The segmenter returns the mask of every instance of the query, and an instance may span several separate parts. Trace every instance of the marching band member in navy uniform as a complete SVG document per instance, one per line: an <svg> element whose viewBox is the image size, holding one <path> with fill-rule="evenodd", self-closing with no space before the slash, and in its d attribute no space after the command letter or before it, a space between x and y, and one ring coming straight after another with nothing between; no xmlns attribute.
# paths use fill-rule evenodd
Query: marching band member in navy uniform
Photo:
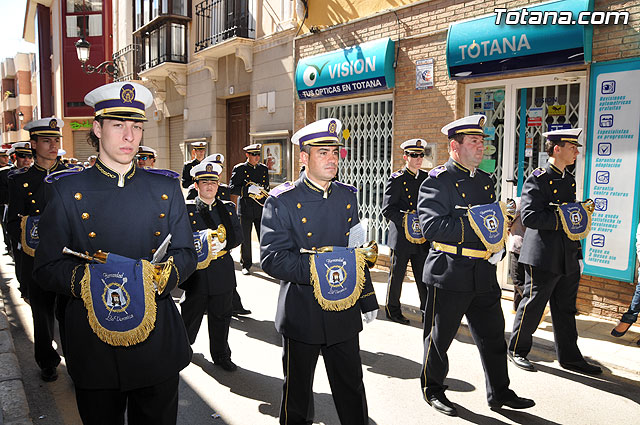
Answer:
<svg viewBox="0 0 640 425"><path fill-rule="evenodd" d="M194 159L185 163L183 168L182 177L182 187L189 190L188 194L186 199L193 199L197 196L197 192L193 186L194 181L190 173L191 169L195 166L199 164L205 157L206 153L207 142L196 142L192 144L192 154Z"/></svg>
<svg viewBox="0 0 640 425"><path fill-rule="evenodd" d="M281 280L275 328L283 335L283 367L285 376L280 414L280 424L307 424L312 422L314 414L312 386L318 354L322 352L338 415L342 424L356 425L368 423L368 414L359 349L359 333L362 329L361 313L365 314L365 321L371 322L377 314L378 305L368 272L361 292L350 307L328 311L320 305L320 300L315 297L311 267L312 255L301 253L301 249L314 250L325 246L344 247L348 246L350 229L359 222L356 188L339 182L331 182L338 168L341 122L336 119L324 119L308 125L294 134L292 142L301 147L300 160L306 167L306 172L294 183L285 183L273 189L266 202L262 220L261 251L261 266L266 273Z"/></svg>
<svg viewBox="0 0 640 425"><path fill-rule="evenodd" d="M14 143L7 153L12 160L14 165L7 172L0 175L0 183L6 185L7 197L7 207L2 218L10 244L12 256L14 260L16 277L19 283L19 289L23 298L28 299L28 285L26 280L22 278L22 256L17 252L21 249L18 248L19 240L12 238L8 231L7 220L7 216L9 192L9 177L14 174L23 169L32 166L33 162L33 153L30 142L18 142Z"/></svg>
<svg viewBox="0 0 640 425"><path fill-rule="evenodd" d="M56 368L60 361L60 356L53 347L56 301L56 293L41 287L39 281L33 277L34 250L38 240L38 224L30 220L38 220L45 208L47 201L45 195L44 178L50 174L67 168L57 160L57 154L60 146L61 128L65 125L62 120L53 117L28 122L24 127L30 134L30 147L36 159L32 167L19 169L9 174L9 204L7 214L7 227L10 235L20 248L16 253L19 258L21 281L27 285L34 325L34 346L35 360L41 370L41 378L48 382L58 379ZM64 325L60 321L60 334L64 333ZM23 148L16 148L16 154L22 153Z"/></svg>
<svg viewBox="0 0 640 425"><path fill-rule="evenodd" d="M231 201L230 194L230 190L228 185L223 183L218 179L218 186L216 194L216 198L222 200L227 201ZM218 164L223 170L224 166L224 157L221 153L216 153L206 157L202 162L207 163L211 163ZM221 177L222 173L221 171L220 175Z"/></svg>
<svg viewBox="0 0 640 425"><path fill-rule="evenodd" d="M182 315L191 345L195 342L205 310L207 314L209 334L210 350L213 362L228 371L234 371L238 368L231 360L231 352L228 342L229 329L232 313L233 293L236 283L234 263L229 251L241 243L242 233L239 220L235 212L235 203L227 201L217 199L218 180L223 168L218 164L207 162L206 158L200 164L192 168L191 172L198 192L196 199L187 201L187 209L193 233L199 232L198 269L180 287L185 290L185 297L181 304Z"/></svg>
<svg viewBox="0 0 640 425"><path fill-rule="evenodd" d="M588 374L599 374L603 370L598 366L589 364L583 357L577 345L578 337L575 318L577 294L581 272L582 254L580 240L570 240L562 227L557 207L561 203L574 203L576 199L575 178L566 168L575 163L581 145L578 141L582 128L559 130L543 133L546 138L545 149L550 158L546 167L537 169L525 180L521 198L521 218L526 228L520 254L519 262L525 265L525 281L523 297L518 306L509 345L509 358L519 368L530 371L536 370L527 358L532 346L532 336L539 324L546 305L550 303L556 350L560 365L564 368Z"/></svg>
<svg viewBox="0 0 640 425"><path fill-rule="evenodd" d="M13 167L13 165L9 163L9 158L8 149L0 148L0 220L2 224L3 235L6 247L7 253L11 253L11 248L10 239L6 230L6 226L4 218L4 214L8 203L8 173Z"/></svg>
<svg viewBox="0 0 640 425"><path fill-rule="evenodd" d="M259 239L260 237L260 221L266 196L270 188L267 165L260 163L261 144L253 144L243 148L248 161L236 165L233 169L229 186L232 194L240 196L238 203L238 211L243 231L243 242L241 246L241 258L242 274L248 275L252 266L251 233L252 227L255 227Z"/></svg>
<svg viewBox="0 0 640 425"><path fill-rule="evenodd" d="M168 170L142 169L135 166L134 159L143 134L145 110L152 102L152 94L143 86L129 81L104 85L87 94L84 103L95 108L95 117L90 138L100 154L94 166L79 172L68 172L48 177L49 204L41 219L41 243L36 251L35 276L43 287L71 297L66 307L66 323L74 324L67 329L65 354L69 373L74 381L78 409L84 424L123 424L126 409L129 424L175 424L177 417L179 371L188 365L192 354L183 322L170 294L171 290L196 269L196 255L189 221L177 174ZM120 333L117 329L137 321L141 324ZM74 255L62 254L65 247L75 251ZM113 267L109 272L98 273L104 267ZM169 247L163 243L171 235ZM137 274L141 267L143 280Z"/></svg>
<svg viewBox="0 0 640 425"><path fill-rule="evenodd" d="M155 149L145 146L140 145L138 152L136 156L137 166L141 168L149 167L151 168L155 168L155 164L157 155L157 151Z"/></svg>
<svg viewBox="0 0 640 425"><path fill-rule="evenodd" d="M418 213L424 237L432 243L425 264L423 276L428 294L424 319L424 364L420 377L424 399L437 411L452 416L457 415L457 410L445 395L446 386L444 382L449 368L447 353L465 314L473 338L479 350L485 373L488 404L492 409L506 406L516 409L532 407L535 403L531 400L518 397L509 387L506 346L504 335L504 318L500 303L501 291L497 281L495 264L504 256L504 250L491 254L473 229L465 209L477 205L496 203L493 180L490 175L477 168L483 157L485 115L474 115L454 121L441 129L449 139L450 158L446 164L433 168L419 190Z"/></svg>
<svg viewBox="0 0 640 425"><path fill-rule="evenodd" d="M407 265L410 259L420 299L420 310L424 311L426 296L426 287L422 279L422 272L428 249L428 244L421 234L421 230L411 228L414 223L419 226L416 214L418 191L421 184L427 176L426 172L421 170L426 142L422 139L410 139L401 144L405 166L391 175L386 184L382 207L383 216L390 222L389 229L388 245L392 250L390 271L385 310L387 319L407 325L410 321L402 314L400 300L403 282L405 277Z"/></svg>

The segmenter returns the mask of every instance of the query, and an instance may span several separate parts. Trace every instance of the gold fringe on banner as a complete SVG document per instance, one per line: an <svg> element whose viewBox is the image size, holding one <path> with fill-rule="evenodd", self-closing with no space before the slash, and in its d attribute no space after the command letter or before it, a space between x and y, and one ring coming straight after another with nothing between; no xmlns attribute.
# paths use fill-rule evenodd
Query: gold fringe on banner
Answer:
<svg viewBox="0 0 640 425"><path fill-rule="evenodd" d="M578 234L575 234L570 232L564 215L559 207L557 207L557 213L560 217L561 224L564 231L568 238L573 241L578 241L582 239L586 238L591 230L592 214L591 210L584 205L588 203L588 201L577 203L582 205L584 210L587 215L587 224L585 229L586 230Z"/></svg>
<svg viewBox="0 0 640 425"><path fill-rule="evenodd" d="M408 217L410 213L415 213L415 211L409 211L411 212L406 212L403 217L403 227L405 232L405 236L408 241L415 244L421 244L425 242L426 242L426 238L423 237L419 238L412 237L408 229L409 222L408 224Z"/></svg>
<svg viewBox="0 0 640 425"><path fill-rule="evenodd" d="M493 244L488 242L484 236L479 228L477 223L471 217L470 213L468 211L467 213L471 227L482 242L485 247L489 252L493 254L498 252L504 248L504 244L508 234L508 224L506 218L507 216L506 205L503 201L498 201L498 204L503 215L503 229L502 236L499 242Z"/></svg>
<svg viewBox="0 0 640 425"><path fill-rule="evenodd" d="M314 254L310 256L310 266L311 282L314 289L314 296L323 310L328 311L343 311L353 306L358 300L363 290L366 278L365 269L366 264L365 259L365 254L358 249L355 249L356 267L356 284L354 290L347 298L333 301L325 299L322 295L319 278L315 264L315 257L319 254Z"/></svg>
<svg viewBox="0 0 640 425"><path fill-rule="evenodd" d="M81 282L81 296L88 313L87 315L90 326L99 339L108 344L114 346L131 346L145 341L155 326L157 308L155 297L155 291L153 283L154 271L154 266L146 261L142 261L142 272L144 289L145 305L145 310L143 320L136 328L123 332L109 330L103 327L99 322L95 314L90 287L91 271L90 264L85 264L85 272ZM103 302L101 298L98 302Z"/></svg>
<svg viewBox="0 0 640 425"><path fill-rule="evenodd" d="M28 255L32 257L34 257L35 253L35 249L34 249L27 245L26 236L27 232L29 231L26 227L29 216L23 216L21 219L20 228L21 226L21 244L23 252Z"/></svg>

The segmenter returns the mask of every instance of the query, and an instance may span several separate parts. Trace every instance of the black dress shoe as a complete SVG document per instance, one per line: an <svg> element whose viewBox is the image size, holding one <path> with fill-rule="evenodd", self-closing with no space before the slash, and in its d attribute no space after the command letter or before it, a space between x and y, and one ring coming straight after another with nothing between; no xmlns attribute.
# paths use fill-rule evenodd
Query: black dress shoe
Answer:
<svg viewBox="0 0 640 425"><path fill-rule="evenodd" d="M402 313L394 314L388 314L387 312L386 317L390 320L398 323L405 324L409 324L410 320L403 316Z"/></svg>
<svg viewBox="0 0 640 425"><path fill-rule="evenodd" d="M236 371L238 366L234 364L231 360L227 358L228 359L224 359L214 362L214 364L219 366L225 370L231 372Z"/></svg>
<svg viewBox="0 0 640 425"><path fill-rule="evenodd" d="M615 337L623 337L630 328L631 326L632 325L625 322L621 322L616 325L611 331L611 335ZM624 324L628 325L624 331L618 331L617 328L623 323L626 323Z"/></svg>
<svg viewBox="0 0 640 425"><path fill-rule="evenodd" d="M238 309L233 310L232 315L238 316L239 315L248 315L252 313L251 310L246 309L243 307Z"/></svg>
<svg viewBox="0 0 640 425"><path fill-rule="evenodd" d="M534 371L536 370L532 363L525 357L519 355L508 350L507 354L510 361L519 368L528 371Z"/></svg>
<svg viewBox="0 0 640 425"><path fill-rule="evenodd" d="M432 395L425 399L429 405L433 407L437 411L446 415L451 416L457 416L458 414L457 410L453 404L447 398L443 392L438 394Z"/></svg>
<svg viewBox="0 0 640 425"><path fill-rule="evenodd" d="M580 361L574 362L560 362L561 367L569 370L587 374L592 374L594 375L602 373L602 369L598 366L590 364L584 360Z"/></svg>
<svg viewBox="0 0 640 425"><path fill-rule="evenodd" d="M48 368L43 368L41 371L41 379L46 382L52 382L56 380L57 380L58 376L57 372L56 367L46 367Z"/></svg>
<svg viewBox="0 0 640 425"><path fill-rule="evenodd" d="M497 401L489 402L490 408L494 409L498 409L504 406L514 409L524 409L529 408L535 406L535 402L530 399L519 397L514 393L511 397L501 401Z"/></svg>

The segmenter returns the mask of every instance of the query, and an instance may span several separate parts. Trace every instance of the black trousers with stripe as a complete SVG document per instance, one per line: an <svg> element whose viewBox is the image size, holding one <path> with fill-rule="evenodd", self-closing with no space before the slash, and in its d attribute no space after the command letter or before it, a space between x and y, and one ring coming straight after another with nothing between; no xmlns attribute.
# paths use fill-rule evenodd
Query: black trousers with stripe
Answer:
<svg viewBox="0 0 640 425"><path fill-rule="evenodd" d="M576 306L576 300L580 276L579 271L569 275L559 275L534 266L525 265L525 282L523 297L518 307L509 344L509 350L521 356L526 357L532 348L533 335L539 324L547 302L549 302L552 320L557 357L560 362L575 362L584 359L577 345L578 338L575 315L577 311Z"/></svg>
<svg viewBox="0 0 640 425"><path fill-rule="evenodd" d="M75 389L77 404L80 416L84 425L124 425L126 411L128 424L132 425L141 424L168 425L175 425L177 420L179 375L175 376L161 383L147 387L127 391L113 390L90 390L78 388Z"/></svg>
<svg viewBox="0 0 640 425"><path fill-rule="evenodd" d="M400 296L401 296L403 282L405 277L408 262L411 261L414 278L417 286L420 300L420 308L423 312L426 299L426 286L422 280L423 267L427 256L427 252L415 254L409 254L403 250L392 250L391 265L387 294L385 310L387 315L397 315L401 314Z"/></svg>
<svg viewBox="0 0 640 425"><path fill-rule="evenodd" d="M304 343L283 336L283 360L284 378L283 391L280 414L280 424L285 425L312 424L314 415L313 383L318 356L322 353L335 405L341 424L346 425L363 425L368 424L368 411L364 386L358 335L348 340L330 346Z"/></svg>
<svg viewBox="0 0 640 425"><path fill-rule="evenodd" d="M445 391L447 387L444 382L449 370L447 352L457 333L462 317L466 315L471 334L478 349L485 374L485 381L488 401L500 402L514 394L509 388L510 383L507 370L506 343L504 337L504 319L500 301L501 291L481 293L448 291L428 285L427 290L427 298L423 328L424 344L423 369L420 377L423 396L427 398Z"/></svg>

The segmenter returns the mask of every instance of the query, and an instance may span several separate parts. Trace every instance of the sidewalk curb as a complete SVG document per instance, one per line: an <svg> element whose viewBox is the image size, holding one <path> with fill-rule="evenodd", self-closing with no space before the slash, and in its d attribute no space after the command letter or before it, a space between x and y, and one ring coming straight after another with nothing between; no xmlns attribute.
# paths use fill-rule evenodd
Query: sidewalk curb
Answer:
<svg viewBox="0 0 640 425"><path fill-rule="evenodd" d="M27 425L32 424L30 417L29 407L22 379L22 375L18 359L15 352L15 347L13 341L5 308L4 297L6 292L9 288L2 288L0 299L0 408L0 425Z"/></svg>

